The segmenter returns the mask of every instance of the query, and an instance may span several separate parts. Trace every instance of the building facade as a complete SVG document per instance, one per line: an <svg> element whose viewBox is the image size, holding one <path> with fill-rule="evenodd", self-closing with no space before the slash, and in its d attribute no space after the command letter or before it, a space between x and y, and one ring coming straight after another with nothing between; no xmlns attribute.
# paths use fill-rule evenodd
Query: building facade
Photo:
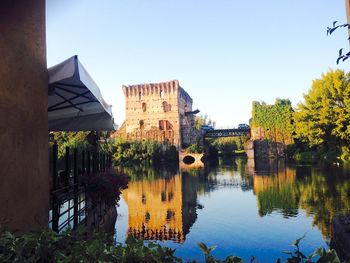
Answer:
<svg viewBox="0 0 350 263"><path fill-rule="evenodd" d="M152 140L162 142L166 142L180 147L189 145L195 142L198 138L196 130L194 126L194 115L192 109L193 100L183 88L179 84L177 80L167 82L137 85L123 86L123 91L125 96L126 106L126 117L125 121L117 133L117 136L130 140Z"/></svg>

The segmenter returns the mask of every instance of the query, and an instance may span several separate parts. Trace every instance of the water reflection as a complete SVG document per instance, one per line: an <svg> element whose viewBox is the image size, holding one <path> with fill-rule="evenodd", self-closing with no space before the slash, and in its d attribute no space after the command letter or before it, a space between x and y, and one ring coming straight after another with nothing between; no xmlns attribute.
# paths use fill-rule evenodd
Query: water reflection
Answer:
<svg viewBox="0 0 350 263"><path fill-rule="evenodd" d="M197 201L197 193L191 178L187 176L183 176L178 172L163 170L157 171L152 169L148 169L147 175L144 177L132 170L128 169L127 171L132 177L128 187L123 193L123 197L128 207L128 234L146 240L172 240L178 242L183 242L186 236L197 217L196 211Z"/></svg>
<svg viewBox="0 0 350 263"><path fill-rule="evenodd" d="M178 255L186 259L197 258L195 248L200 241L219 246L215 253L220 257L225 257L228 253L244 256L248 260L252 253L265 262L276 258L271 249L275 250L279 257L282 250L289 249L289 243L308 231L306 253L311 252L314 248L325 245L325 241L331 237L331 220L338 214L350 212L350 184L349 167L313 167L289 165L283 162L267 162L255 163L244 158L220 160L215 166L208 166L201 170L180 171L176 168L157 170L145 167L135 167L123 170L132 177L128 187L123 193L127 217L125 234L148 240L158 240L171 247L177 248ZM117 221L117 234L119 230ZM177 246L171 244L182 244Z"/></svg>
<svg viewBox="0 0 350 263"><path fill-rule="evenodd" d="M316 167L306 166L289 166L282 162L279 163L275 162L266 169L266 165L260 170L255 169L254 180L254 192L257 196L259 215L264 216L278 210L285 218L297 216L299 209L303 209L307 215L313 217L313 225L318 227L321 231L325 239L329 239L332 233L331 222L336 215L344 214L350 212L350 184L349 167L340 168L331 166Z"/></svg>

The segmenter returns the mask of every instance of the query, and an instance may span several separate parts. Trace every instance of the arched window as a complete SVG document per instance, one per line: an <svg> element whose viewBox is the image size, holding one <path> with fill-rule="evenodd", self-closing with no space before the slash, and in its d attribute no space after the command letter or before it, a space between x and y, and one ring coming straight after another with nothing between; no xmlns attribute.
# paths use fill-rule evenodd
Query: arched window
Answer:
<svg viewBox="0 0 350 263"><path fill-rule="evenodd" d="M142 111L145 112L146 112L147 107L146 104L147 103L142 103Z"/></svg>
<svg viewBox="0 0 350 263"><path fill-rule="evenodd" d="M164 93L162 89L160 89L160 98L164 98Z"/></svg>

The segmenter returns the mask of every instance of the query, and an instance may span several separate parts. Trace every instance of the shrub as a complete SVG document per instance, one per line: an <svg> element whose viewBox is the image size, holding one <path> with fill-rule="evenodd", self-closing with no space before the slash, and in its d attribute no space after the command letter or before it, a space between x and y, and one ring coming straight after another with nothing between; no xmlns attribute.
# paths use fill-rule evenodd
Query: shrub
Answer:
<svg viewBox="0 0 350 263"><path fill-rule="evenodd" d="M143 241L129 236L124 245L119 243L114 245L113 239L109 236L98 233L94 233L87 239L84 229L78 229L78 231L68 231L62 234L58 234L50 230L34 232L20 235L16 235L8 231L4 231L0 233L0 262L59 262L63 263L74 262L143 262L151 263L170 262L182 262L181 259L175 256L175 249L166 248L152 242L145 245ZM294 242L295 251L283 251L290 257L286 261L290 263L299 262L303 262L307 263L318 262L340 263L338 256L334 250L326 250L323 248L319 248L309 255L304 255L301 251L299 244L303 237ZM235 263L244 262L241 258L234 256L229 256L223 260L216 259L211 252L217 247L209 247L202 243L198 244L205 257L206 263ZM255 262L255 257L252 257L251 262ZM278 258L276 262L282 262Z"/></svg>
<svg viewBox="0 0 350 263"><path fill-rule="evenodd" d="M189 146L186 150L187 152L192 153L204 153L204 149L205 150L203 145L200 145L196 143L197 144L193 144Z"/></svg>
<svg viewBox="0 0 350 263"><path fill-rule="evenodd" d="M175 146L171 146L167 144L162 144L158 142L152 141L129 141L117 140L114 145L114 149L113 160L115 165L122 166L130 166L136 164L152 164L156 165L166 161L171 162L178 161L178 154L177 150Z"/></svg>

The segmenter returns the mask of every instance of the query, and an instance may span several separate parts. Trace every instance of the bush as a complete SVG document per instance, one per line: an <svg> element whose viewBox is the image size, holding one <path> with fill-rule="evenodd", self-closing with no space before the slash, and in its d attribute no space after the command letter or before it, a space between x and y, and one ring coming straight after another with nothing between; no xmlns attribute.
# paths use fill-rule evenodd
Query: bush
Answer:
<svg viewBox="0 0 350 263"><path fill-rule="evenodd" d="M231 138L227 137L229 138L219 138L212 142L212 144L218 151L220 155L228 156L233 155L234 155L236 150L238 150L237 143L237 138Z"/></svg>
<svg viewBox="0 0 350 263"><path fill-rule="evenodd" d="M74 262L142 262L152 263L169 262L181 262L183 261L175 256L175 249L171 249L152 242L146 245L142 240L137 240L129 236L124 244L114 244L113 239L109 236L95 233L87 239L85 229L78 229L78 231L67 231L66 233L58 234L50 230L36 232L20 235L16 235L8 231L4 231L0 233L0 262L36 262L40 263L49 262L59 262L63 263ZM318 262L341 263L334 249L326 251L324 248L318 248L311 254L307 256L301 252L299 244L303 237L291 244L296 248L293 252L289 251L284 251L285 254L290 255L286 262L303 262L307 263ZM216 247L208 247L203 243L197 244L203 253L207 263L235 263L244 262L241 258L234 256L229 256L223 260L216 259L211 253ZM253 256L250 262L256 262ZM282 262L279 258L276 262ZM316 261L312 260L316 258Z"/></svg>
<svg viewBox="0 0 350 263"><path fill-rule="evenodd" d="M177 150L175 146L171 146L167 144L162 144L158 142L152 141L129 141L117 140L114 145L114 149L113 160L115 165L120 166L129 166L137 164L152 164L157 165L163 162L173 162L178 161L178 154Z"/></svg>
<svg viewBox="0 0 350 263"><path fill-rule="evenodd" d="M49 229L45 231L37 232L21 235L16 235L7 231L0 233L0 262L60 262L64 263L73 262L148 262L152 263L165 262L181 262L180 259L174 256L175 250L152 243L146 246L142 241L129 237L126 241L125 245L119 244L115 245L109 236L95 233L90 238L86 238L85 232L82 230L75 232L71 231L61 234L57 234Z"/></svg>
<svg viewBox="0 0 350 263"><path fill-rule="evenodd" d="M186 150L188 153L204 153L205 149L204 150L204 146L200 145L196 143L197 144L193 144L189 146Z"/></svg>

